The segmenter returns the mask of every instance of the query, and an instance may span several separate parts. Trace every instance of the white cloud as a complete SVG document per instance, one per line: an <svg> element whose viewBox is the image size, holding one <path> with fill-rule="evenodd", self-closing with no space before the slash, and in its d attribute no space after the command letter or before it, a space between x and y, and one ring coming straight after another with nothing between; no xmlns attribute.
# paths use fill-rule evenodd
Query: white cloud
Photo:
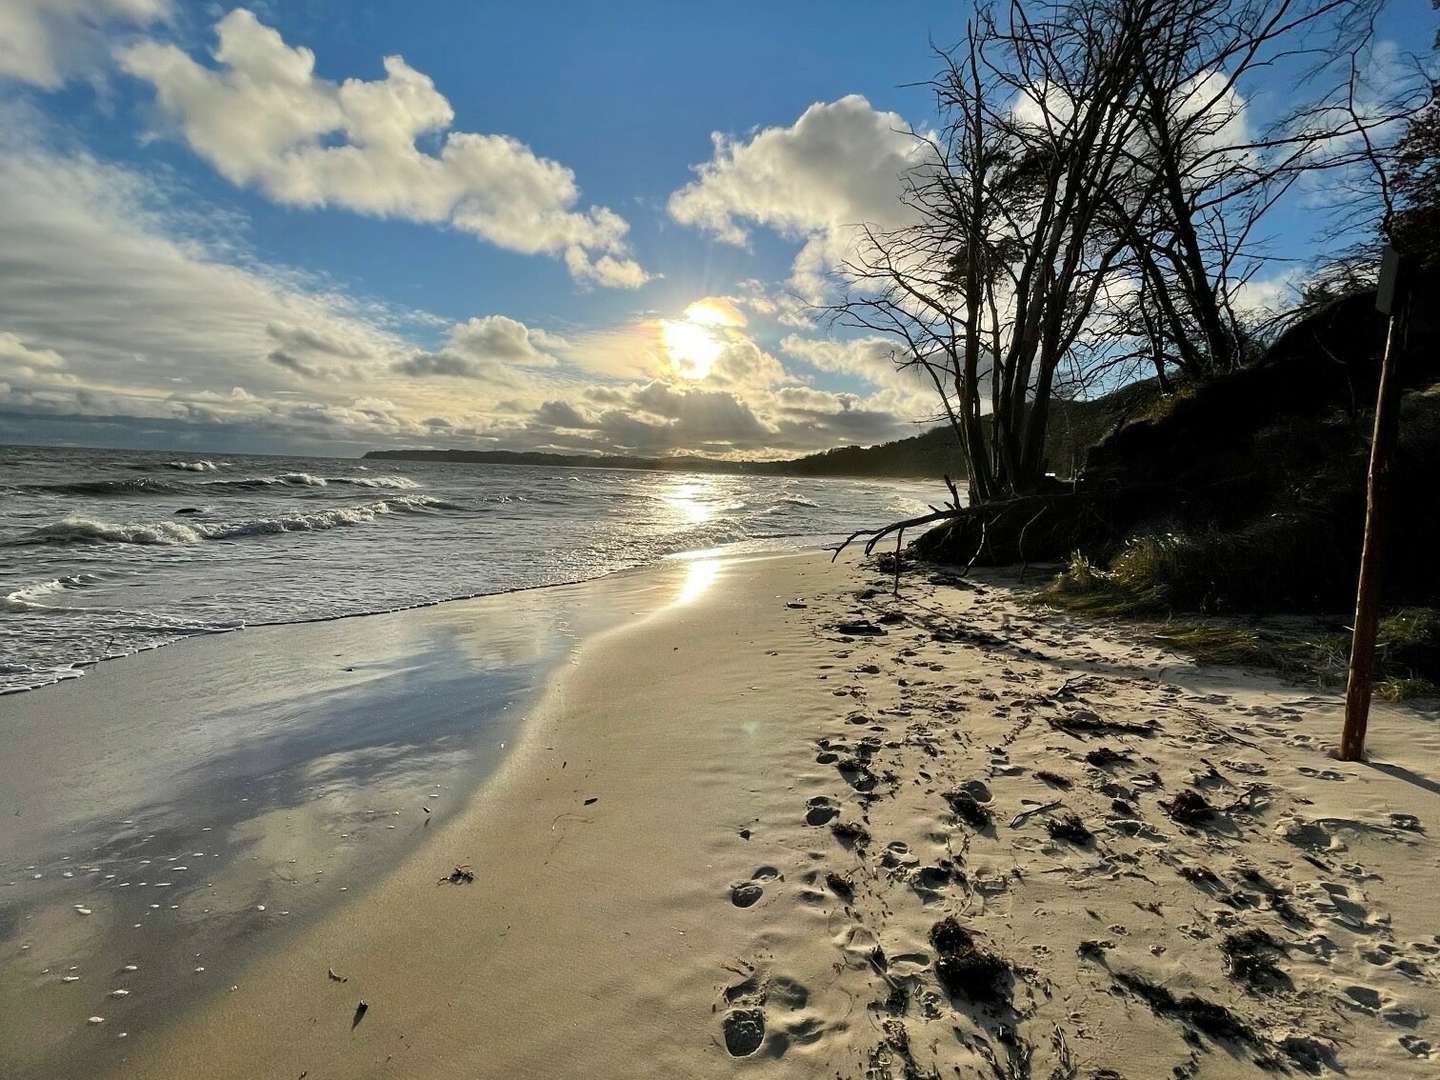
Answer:
<svg viewBox="0 0 1440 1080"><path fill-rule="evenodd" d="M866 222L888 228L904 222L908 214L900 199L904 177L922 165L928 156L926 144L916 138L898 114L874 109L864 97L852 94L832 102L812 104L791 126L765 128L744 141L714 132L712 160L696 167L697 179L670 195L668 212L675 221L703 229L725 242L743 246L749 239L748 227L756 224L803 243L792 269L791 285L810 301L823 295L826 276L852 254L855 226Z"/></svg>
<svg viewBox="0 0 1440 1080"><path fill-rule="evenodd" d="M516 375L516 368L552 368L558 366L559 360L545 349L565 349L570 346L563 338L502 315L473 318L450 329L445 345L436 352L418 351L394 362L392 368L396 373L419 378L434 376L476 379L513 387L524 386L524 380Z"/></svg>
<svg viewBox="0 0 1440 1080"><path fill-rule="evenodd" d="M543 350L569 347L564 339L539 329L530 328L518 321L502 315L491 315L472 319L451 329L449 336L449 347L458 353L478 357L488 357L507 362L533 366L555 366L558 362L554 356Z"/></svg>
<svg viewBox="0 0 1440 1080"><path fill-rule="evenodd" d="M350 298L325 281L256 260L232 233L213 234L216 215L150 176L79 153L50 149L31 118L13 111L0 113L0 406L11 436L113 441L120 430L154 442L262 449L435 445L761 456L825 449L839 441L875 442L908 434L906 404L891 388L864 395L808 387L745 331L743 312L724 298L706 298L684 312L717 342L701 377L683 378L665 358L661 320L650 315L608 332L610 354L595 360L595 336L580 330L562 337L497 313L448 325L434 348L421 348L411 335L434 333L434 319Z"/></svg>
<svg viewBox="0 0 1440 1080"><path fill-rule="evenodd" d="M167 20L171 14L171 0L0 0L0 79L9 78L50 90L59 89L70 77L86 72L105 55L105 33L128 27L143 27Z"/></svg>
<svg viewBox="0 0 1440 1080"><path fill-rule="evenodd" d="M1248 278L1232 288L1229 298L1231 305L1241 317L1258 319L1274 315L1293 305L1298 291L1307 274L1302 268L1291 268L1263 278L1258 276Z"/></svg>
<svg viewBox="0 0 1440 1080"><path fill-rule="evenodd" d="M933 390L914 367L902 369L896 367L896 357L904 355L894 340L882 337L870 337L842 340L807 338L791 334L782 339L779 346L783 352L818 370L858 377L878 388L887 388L924 402L928 408L934 408Z"/></svg>
<svg viewBox="0 0 1440 1080"><path fill-rule="evenodd" d="M186 233L187 218L170 212L159 189L145 177L82 155L59 154L24 144L35 137L11 113L4 118L13 135L0 143L0 330L66 358L68 365L97 379L153 393L176 384L200 385L225 368L225 390L233 385L234 367L245 367L248 381L282 380L278 369L269 376L259 362L278 348L319 363L382 357L403 346L393 334L347 310L343 300L303 286L291 271L239 267L211 257L196 238Z"/></svg>
<svg viewBox="0 0 1440 1080"><path fill-rule="evenodd" d="M573 172L562 164L539 156L515 137L450 130L455 111L429 78L397 56L384 57L385 78L371 82L351 77L338 84L316 76L313 51L289 44L246 9L235 9L217 22L216 68L204 66L174 45L149 40L117 50L118 62L126 72L153 85L159 105L191 148L234 184L255 186L280 204L304 207L339 207L364 214L448 226L517 253L561 255L577 282L634 289L650 277L629 254L626 221L607 207L579 208L580 192ZM421 137L438 140L438 153L425 153L416 144Z"/></svg>

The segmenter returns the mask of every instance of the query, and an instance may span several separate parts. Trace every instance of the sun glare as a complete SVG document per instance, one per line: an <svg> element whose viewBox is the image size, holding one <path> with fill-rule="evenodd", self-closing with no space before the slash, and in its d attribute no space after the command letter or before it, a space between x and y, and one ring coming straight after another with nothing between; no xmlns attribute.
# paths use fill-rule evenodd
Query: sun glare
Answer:
<svg viewBox="0 0 1440 1080"><path fill-rule="evenodd" d="M661 329L662 339L666 353L675 372L682 377L693 380L703 379L710 371L724 349L724 342L709 326L687 320L664 320Z"/></svg>
<svg viewBox="0 0 1440 1080"><path fill-rule="evenodd" d="M745 318L732 303L722 298L706 298L689 304L682 319L661 321L662 342L672 370L681 377L699 381L707 376L727 345L726 329L745 325Z"/></svg>

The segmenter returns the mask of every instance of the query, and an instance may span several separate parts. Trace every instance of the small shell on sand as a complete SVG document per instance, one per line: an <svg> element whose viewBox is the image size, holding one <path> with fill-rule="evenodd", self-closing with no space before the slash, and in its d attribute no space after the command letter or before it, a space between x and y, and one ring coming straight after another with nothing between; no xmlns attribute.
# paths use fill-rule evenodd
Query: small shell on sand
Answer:
<svg viewBox="0 0 1440 1080"><path fill-rule="evenodd" d="M75 911L82 916L88 916L92 914L92 909L84 907L80 905L75 905Z"/></svg>
<svg viewBox="0 0 1440 1080"><path fill-rule="evenodd" d="M110 992L109 996L112 998L122 998L130 996L131 991L127 989L115 989Z"/></svg>
<svg viewBox="0 0 1440 1080"><path fill-rule="evenodd" d="M89 1017L87 1022L92 1025L96 1025L103 1024L105 1021L104 1017L96 1016Z"/></svg>
<svg viewBox="0 0 1440 1080"><path fill-rule="evenodd" d="M80 981L80 977L76 975L66 975L61 978L61 983L71 983Z"/></svg>
<svg viewBox="0 0 1440 1080"><path fill-rule="evenodd" d="M202 973L206 970L204 966L197 966L193 969L195 973Z"/></svg>
<svg viewBox="0 0 1440 1080"><path fill-rule="evenodd" d="M139 969L138 965L132 964L123 965L122 971L128 973L137 972Z"/></svg>

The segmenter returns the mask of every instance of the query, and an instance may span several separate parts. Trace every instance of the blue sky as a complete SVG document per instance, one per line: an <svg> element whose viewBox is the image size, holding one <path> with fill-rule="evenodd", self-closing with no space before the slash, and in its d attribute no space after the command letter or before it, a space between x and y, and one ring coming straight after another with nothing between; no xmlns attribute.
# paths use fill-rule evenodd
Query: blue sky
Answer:
<svg viewBox="0 0 1440 1080"><path fill-rule="evenodd" d="M915 145L900 129L933 120L925 79L935 69L930 47L963 33L964 5L836 3L255 3L246 8L155 0L12 0L0 9L0 240L0 376L3 440L351 453L369 446L416 445L770 456L906 436L935 414L923 388L891 369L888 344L818 326L794 297L823 300L821 273L843 255L848 222L898 223L894 192ZM1390 53L1428 46L1434 20L1427 3L1416 0L1389 8L1379 35ZM1315 193L1300 192L1269 224L1284 255L1311 254ZM1244 90L1256 117L1285 106L1288 85L1276 75ZM1296 270L1276 265L1260 290L1278 298Z"/></svg>

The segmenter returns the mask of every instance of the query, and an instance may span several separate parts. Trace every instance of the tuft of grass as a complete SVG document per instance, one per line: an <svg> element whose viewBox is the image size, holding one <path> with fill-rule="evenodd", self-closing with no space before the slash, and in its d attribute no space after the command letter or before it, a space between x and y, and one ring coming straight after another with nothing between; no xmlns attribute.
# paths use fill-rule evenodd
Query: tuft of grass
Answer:
<svg viewBox="0 0 1440 1080"><path fill-rule="evenodd" d="M1035 594L1035 600L1082 613L1118 618L1162 612L1169 606L1163 590L1138 591L1079 552L1074 552L1065 570Z"/></svg>
<svg viewBox="0 0 1440 1080"><path fill-rule="evenodd" d="M1376 645L1383 651L1385 661L1394 668L1402 669L1413 675L1440 674L1440 609L1409 607L1400 609L1381 619Z"/></svg>
<svg viewBox="0 0 1440 1080"><path fill-rule="evenodd" d="M1376 688L1376 693L1384 700L1392 702L1401 702L1423 698L1440 698L1440 685L1428 679L1419 677L1392 677L1381 680Z"/></svg>
<svg viewBox="0 0 1440 1080"><path fill-rule="evenodd" d="M1349 641L1348 635L1331 632L1322 632L1304 636L1250 626L1217 623L1171 624L1153 635L1157 641L1204 664L1269 669L1323 686L1338 685L1344 681L1347 670Z"/></svg>

